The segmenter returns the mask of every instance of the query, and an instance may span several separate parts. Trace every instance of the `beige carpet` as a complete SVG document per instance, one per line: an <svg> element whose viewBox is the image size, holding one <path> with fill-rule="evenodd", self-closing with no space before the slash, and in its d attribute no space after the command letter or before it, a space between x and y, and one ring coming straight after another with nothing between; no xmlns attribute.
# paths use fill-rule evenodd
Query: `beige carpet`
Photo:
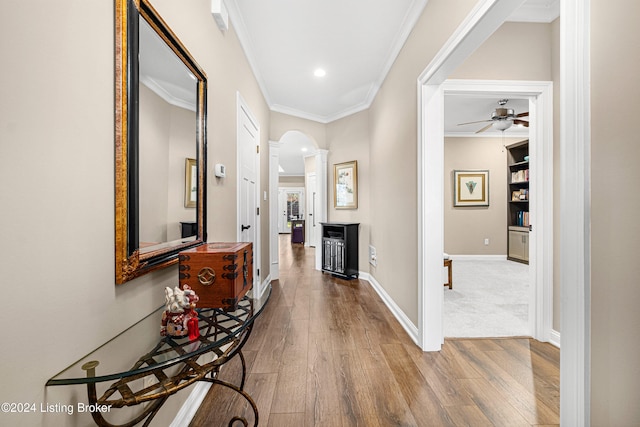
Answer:
<svg viewBox="0 0 640 427"><path fill-rule="evenodd" d="M505 260L499 261L453 260L453 289L444 288L444 337L486 337L531 336L528 320L529 283L529 265Z"/></svg>

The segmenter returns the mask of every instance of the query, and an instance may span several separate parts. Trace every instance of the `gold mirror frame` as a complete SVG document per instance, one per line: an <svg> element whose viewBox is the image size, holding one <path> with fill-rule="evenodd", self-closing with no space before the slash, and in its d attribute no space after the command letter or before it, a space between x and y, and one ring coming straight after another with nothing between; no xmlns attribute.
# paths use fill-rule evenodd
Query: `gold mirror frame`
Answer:
<svg viewBox="0 0 640 427"><path fill-rule="evenodd" d="M178 253L182 250L203 244L206 240L206 107L207 78L205 74L176 36L147 0L115 0L116 31L115 62L115 254L115 282L121 284L147 273L177 263ZM139 234L139 218L138 163L139 159L138 110L138 54L139 18L144 18L148 23L182 61L197 79L196 135L197 192L196 214L197 230L195 240L173 243L168 243L148 252L140 253Z"/></svg>

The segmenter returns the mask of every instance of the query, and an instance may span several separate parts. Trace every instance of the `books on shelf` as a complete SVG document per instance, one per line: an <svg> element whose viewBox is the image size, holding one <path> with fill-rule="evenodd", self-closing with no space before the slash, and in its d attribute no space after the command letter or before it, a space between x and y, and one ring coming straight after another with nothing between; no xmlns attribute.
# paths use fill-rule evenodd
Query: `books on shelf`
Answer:
<svg viewBox="0 0 640 427"><path fill-rule="evenodd" d="M521 189L512 192L512 201L528 201L529 197L529 190L527 189Z"/></svg>
<svg viewBox="0 0 640 427"><path fill-rule="evenodd" d="M522 169L524 170L515 171L511 173L511 181L512 183L523 182L528 182L529 180L529 169Z"/></svg>
<svg viewBox="0 0 640 427"><path fill-rule="evenodd" d="M530 225L529 222L529 212L527 211L518 211L517 213L516 220L516 224L514 224L518 226L522 226L526 227Z"/></svg>

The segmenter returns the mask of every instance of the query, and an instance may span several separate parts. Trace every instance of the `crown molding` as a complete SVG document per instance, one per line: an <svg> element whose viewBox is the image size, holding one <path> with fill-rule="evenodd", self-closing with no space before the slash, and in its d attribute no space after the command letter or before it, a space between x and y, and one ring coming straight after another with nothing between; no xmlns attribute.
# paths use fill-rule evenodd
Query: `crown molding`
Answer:
<svg viewBox="0 0 640 427"><path fill-rule="evenodd" d="M271 99L265 82L260 72L253 54L255 50L250 38L248 35L249 33L235 1L236 0L227 0L225 4L229 15L229 19L231 23L230 28L233 27L252 71L256 79L267 105L271 105Z"/></svg>
<svg viewBox="0 0 640 427"><path fill-rule="evenodd" d="M330 116L322 116L309 113L293 108L277 104L271 105L269 109L273 112L281 113L300 118L317 122L323 124L327 124L340 119L367 109L372 105L369 102L365 103L361 103Z"/></svg>
<svg viewBox="0 0 640 427"><path fill-rule="evenodd" d="M507 20L509 22L519 22L542 23L551 23L560 16L560 0L527 0L526 3L513 13Z"/></svg>
<svg viewBox="0 0 640 427"><path fill-rule="evenodd" d="M429 0L415 0L407 12L403 20L395 40L389 53L385 64L383 70L378 78L374 83L365 102L368 108L373 102L378 92L406 42L410 34L425 8Z"/></svg>
<svg viewBox="0 0 640 427"><path fill-rule="evenodd" d="M139 78L140 82L170 105L196 112L196 103L177 97L173 95L154 79L148 76L141 75Z"/></svg>

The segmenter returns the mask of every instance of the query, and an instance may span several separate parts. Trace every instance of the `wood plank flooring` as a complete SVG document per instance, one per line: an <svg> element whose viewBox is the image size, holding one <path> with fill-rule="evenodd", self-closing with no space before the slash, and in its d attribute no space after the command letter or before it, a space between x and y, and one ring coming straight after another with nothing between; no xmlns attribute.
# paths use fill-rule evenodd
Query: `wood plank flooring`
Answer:
<svg viewBox="0 0 640 427"><path fill-rule="evenodd" d="M314 271L314 250L290 244L285 234L281 238L280 280L273 282L272 296L244 349L248 373L245 389L253 398L259 409L259 425L273 427L324 426L328 427L375 426L534 426L559 425L559 349L531 339L464 339L446 340L441 352L423 353L411 340L367 282L358 280L347 281ZM253 425L253 413L243 399L220 386L213 386L191 423L192 427L227 426L233 416L241 414ZM225 366L220 378L239 384L241 368L237 358Z"/></svg>

